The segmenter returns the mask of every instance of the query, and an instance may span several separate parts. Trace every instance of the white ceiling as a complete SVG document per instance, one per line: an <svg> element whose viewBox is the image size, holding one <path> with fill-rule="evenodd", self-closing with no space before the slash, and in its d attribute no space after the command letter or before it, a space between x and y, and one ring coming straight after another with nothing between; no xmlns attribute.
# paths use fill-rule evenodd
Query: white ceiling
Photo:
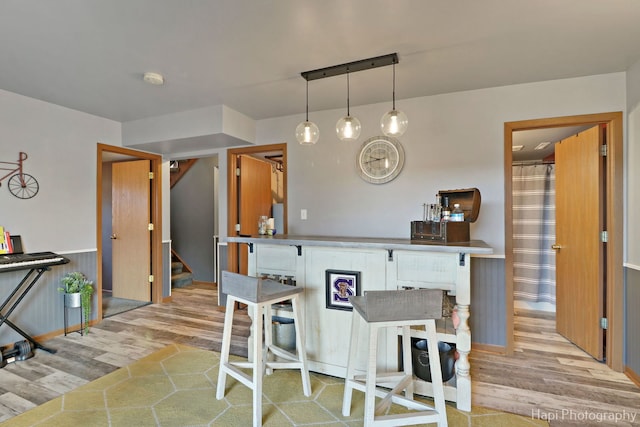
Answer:
<svg viewBox="0 0 640 427"><path fill-rule="evenodd" d="M550 128L522 131L516 131L512 133L512 147L523 146L521 150L512 152L512 159L516 162L540 161L555 152L555 144L568 137L576 134L593 126L594 125L587 125L585 126L572 126L556 128ZM546 147L539 149L535 148L542 143L549 143Z"/></svg>
<svg viewBox="0 0 640 427"><path fill-rule="evenodd" d="M0 89L13 92L121 122L223 104L256 120L305 112L305 82L300 72L396 52L401 60L396 67L396 99L529 82L623 71L640 59L640 1L634 0L421 0L188 0L0 0ZM391 100L391 66L351 74L350 101L352 106ZM310 111L345 107L345 78L334 77L309 82ZM142 83L142 75L146 70L164 74L166 85L158 87Z"/></svg>

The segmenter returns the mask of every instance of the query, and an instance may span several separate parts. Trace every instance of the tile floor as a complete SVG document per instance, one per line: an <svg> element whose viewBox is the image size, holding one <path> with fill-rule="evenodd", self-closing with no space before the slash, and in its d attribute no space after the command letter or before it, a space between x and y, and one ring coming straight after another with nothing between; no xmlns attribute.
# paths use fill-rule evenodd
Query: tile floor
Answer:
<svg viewBox="0 0 640 427"><path fill-rule="evenodd" d="M215 388L218 372L219 353L176 344L172 344L118 370L80 387L3 423L4 427L41 426L137 426L209 426L244 427L252 424L251 390L229 377L225 398L219 401L215 399ZM361 426L363 413L363 393L354 392L351 417L344 417L341 413L344 380L311 373L312 395L308 397L303 396L299 372L294 370L280 370L264 378L263 425L267 427L302 426ZM462 412L447 404L449 426L491 426L495 427L542 426L548 423L474 406L472 413ZM406 409L394 405L391 410L401 413Z"/></svg>

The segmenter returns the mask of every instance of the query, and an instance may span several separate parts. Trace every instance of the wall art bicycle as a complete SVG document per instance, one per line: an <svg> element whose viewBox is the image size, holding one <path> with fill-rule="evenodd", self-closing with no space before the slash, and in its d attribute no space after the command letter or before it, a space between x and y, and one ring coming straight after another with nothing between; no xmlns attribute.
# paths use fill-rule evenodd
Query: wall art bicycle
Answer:
<svg viewBox="0 0 640 427"><path fill-rule="evenodd" d="M2 181L9 177L8 182L8 188L10 193L21 199L29 199L34 197L38 193L39 185L36 179L32 176L23 172L23 163L29 156L24 152L20 152L18 162L6 162L0 161L0 171L9 171L8 173L0 178L0 186L2 185Z"/></svg>

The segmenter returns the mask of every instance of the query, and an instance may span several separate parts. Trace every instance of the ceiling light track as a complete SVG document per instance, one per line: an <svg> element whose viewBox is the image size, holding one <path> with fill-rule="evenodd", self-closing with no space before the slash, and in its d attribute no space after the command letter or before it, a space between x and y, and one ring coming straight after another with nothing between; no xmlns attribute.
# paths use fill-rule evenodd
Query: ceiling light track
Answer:
<svg viewBox="0 0 640 427"><path fill-rule="evenodd" d="M398 57L397 53L389 54L370 58L333 66L323 68L309 71L302 72L301 74L303 78L308 81L337 76L343 74L357 72L390 65L398 63Z"/></svg>

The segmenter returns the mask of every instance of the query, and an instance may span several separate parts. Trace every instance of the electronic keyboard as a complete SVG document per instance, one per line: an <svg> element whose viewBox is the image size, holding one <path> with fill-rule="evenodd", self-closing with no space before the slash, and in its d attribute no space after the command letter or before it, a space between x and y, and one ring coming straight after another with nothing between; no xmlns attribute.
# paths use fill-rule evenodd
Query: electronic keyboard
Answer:
<svg viewBox="0 0 640 427"><path fill-rule="evenodd" d="M69 263L71 260L52 252L38 252L40 253L20 254L8 254L0 255L0 272L14 271L28 269L45 268L54 265L59 265Z"/></svg>

